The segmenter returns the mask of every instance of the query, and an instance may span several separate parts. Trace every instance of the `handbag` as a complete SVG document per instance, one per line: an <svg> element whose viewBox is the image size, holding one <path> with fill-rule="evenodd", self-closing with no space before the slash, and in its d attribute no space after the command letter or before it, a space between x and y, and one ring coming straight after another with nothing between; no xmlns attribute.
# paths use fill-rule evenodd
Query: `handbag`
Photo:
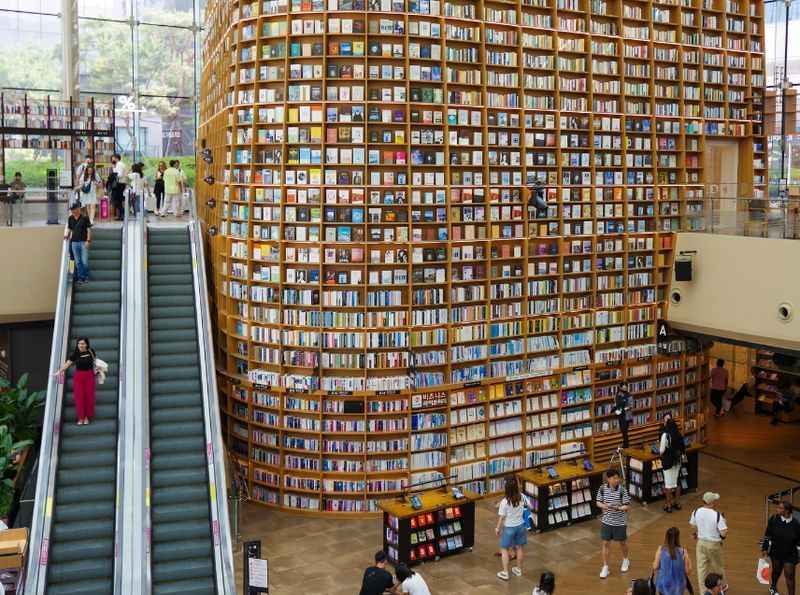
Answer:
<svg viewBox="0 0 800 595"><path fill-rule="evenodd" d="M104 384L108 371L108 364L103 360L95 357L94 364L94 369L98 384Z"/></svg>

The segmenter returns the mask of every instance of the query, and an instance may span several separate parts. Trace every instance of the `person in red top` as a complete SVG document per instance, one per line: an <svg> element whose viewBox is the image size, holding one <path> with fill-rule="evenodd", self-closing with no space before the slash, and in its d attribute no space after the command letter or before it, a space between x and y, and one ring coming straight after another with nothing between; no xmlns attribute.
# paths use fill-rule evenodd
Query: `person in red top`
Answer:
<svg viewBox="0 0 800 595"><path fill-rule="evenodd" d="M716 409L715 416L720 417L724 415L722 408L724 394L728 387L729 377L728 372L724 366L725 362L721 359L717 359L716 363L716 367L711 370L710 375L710 399Z"/></svg>

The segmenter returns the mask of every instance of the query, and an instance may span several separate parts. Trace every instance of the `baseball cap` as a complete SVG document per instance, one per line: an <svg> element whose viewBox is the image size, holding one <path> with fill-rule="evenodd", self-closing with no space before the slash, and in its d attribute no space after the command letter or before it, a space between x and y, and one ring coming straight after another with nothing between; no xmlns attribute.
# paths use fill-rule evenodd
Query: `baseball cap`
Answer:
<svg viewBox="0 0 800 595"><path fill-rule="evenodd" d="M705 492L703 496L703 500L706 504L710 504L720 499L720 495L718 493L710 492Z"/></svg>

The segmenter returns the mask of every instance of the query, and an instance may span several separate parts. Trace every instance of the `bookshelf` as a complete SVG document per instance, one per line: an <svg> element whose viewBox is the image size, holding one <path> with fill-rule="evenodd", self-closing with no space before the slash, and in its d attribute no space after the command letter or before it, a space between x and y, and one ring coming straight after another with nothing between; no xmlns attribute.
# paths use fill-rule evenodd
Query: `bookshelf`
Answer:
<svg viewBox="0 0 800 595"><path fill-rule="evenodd" d="M761 3L546 0L460 2L359 0L237 2L208 4L199 138L214 160L199 167L216 182L201 188L200 215L216 233L208 236L221 397L229 446L247 469L257 498L266 504L311 512L359 515L378 512L377 502L411 483L455 476L456 483L481 495L499 491L503 475L552 460L589 456L602 465L621 441L610 409L616 385L624 378L633 384L636 407L632 438L654 436L664 410L675 410L702 443L705 422L706 354L658 355L654 324L666 315L676 230L702 230L705 220L704 142L714 134L753 144L754 160L744 177L757 193L763 188L763 20ZM538 213L528 191L538 180L547 208ZM737 88L745 89L746 118L738 111Z"/></svg>
<svg viewBox="0 0 800 595"><path fill-rule="evenodd" d="M444 493L440 489L417 493L422 507L416 510L407 502L401 502L397 500L383 500L379 506L383 512L383 548L392 564L396 565L402 563L409 565L435 560L469 550L474 546L475 524L475 495L465 491L463 499L456 499L449 493Z"/></svg>
<svg viewBox="0 0 800 595"><path fill-rule="evenodd" d="M643 443L641 448L634 448L624 449L627 457L628 489L632 497L640 502L647 503L664 498L664 477L660 457L649 449L651 444ZM699 453L703 446L699 444L691 444L682 456L678 482L682 493L695 490L698 484L699 458Z"/></svg>
<svg viewBox="0 0 800 595"><path fill-rule="evenodd" d="M521 472L519 476L522 482L524 492L529 498L532 504L533 529L540 532L546 531L588 520L597 516L598 510L595 504L595 496L602 482L603 469L583 470L582 461L575 460L575 464L562 463L549 466L557 472L558 477L552 479L546 472L546 468Z"/></svg>
<svg viewBox="0 0 800 595"><path fill-rule="evenodd" d="M0 97L0 183L5 181L5 149L19 149L60 150L67 151L70 156L66 163L72 170L71 157L77 153L91 155L97 165L98 171L104 178L108 172L103 170L110 167L110 158L115 150L115 115L113 102L98 102L91 98L84 100L62 99L49 96L35 96L14 92L1 92Z"/></svg>

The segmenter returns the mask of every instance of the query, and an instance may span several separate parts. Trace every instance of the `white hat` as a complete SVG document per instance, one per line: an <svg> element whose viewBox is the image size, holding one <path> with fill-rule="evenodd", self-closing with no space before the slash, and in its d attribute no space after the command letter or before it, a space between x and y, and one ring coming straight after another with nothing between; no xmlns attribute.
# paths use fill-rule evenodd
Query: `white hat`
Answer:
<svg viewBox="0 0 800 595"><path fill-rule="evenodd" d="M706 492L703 496L703 500L706 504L710 504L720 499L720 495L718 493L710 492Z"/></svg>

